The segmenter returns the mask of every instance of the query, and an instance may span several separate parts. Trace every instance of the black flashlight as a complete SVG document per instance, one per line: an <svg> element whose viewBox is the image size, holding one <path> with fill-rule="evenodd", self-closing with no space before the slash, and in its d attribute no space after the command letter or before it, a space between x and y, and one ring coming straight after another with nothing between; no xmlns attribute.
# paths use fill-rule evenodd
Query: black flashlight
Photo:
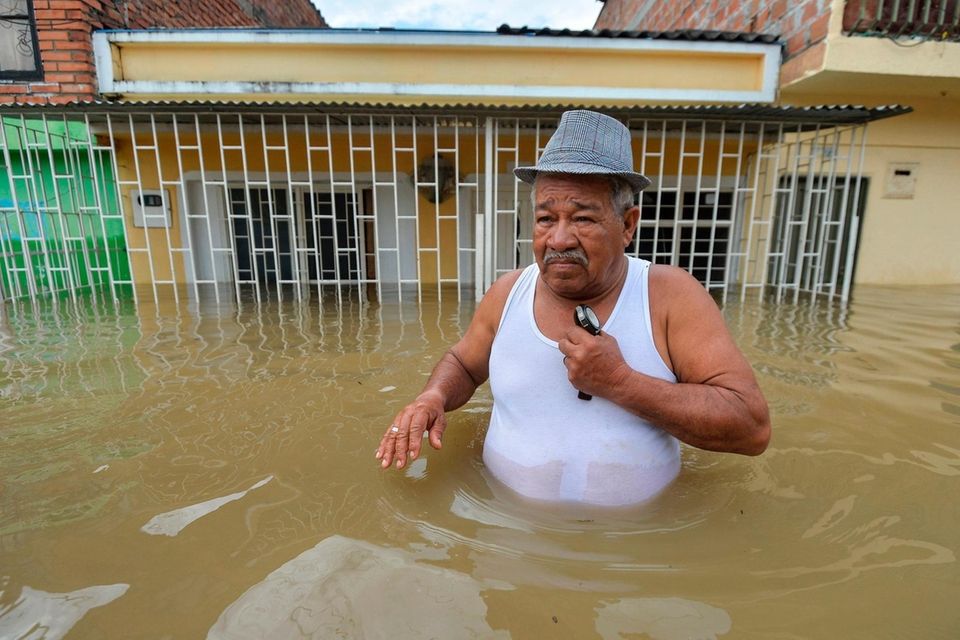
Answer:
<svg viewBox="0 0 960 640"><path fill-rule="evenodd" d="M576 307L574 311L574 322L579 326L594 336L599 335L601 330L599 319L593 310L587 305L581 304ZM591 400L593 396L578 390L578 398L582 400Z"/></svg>

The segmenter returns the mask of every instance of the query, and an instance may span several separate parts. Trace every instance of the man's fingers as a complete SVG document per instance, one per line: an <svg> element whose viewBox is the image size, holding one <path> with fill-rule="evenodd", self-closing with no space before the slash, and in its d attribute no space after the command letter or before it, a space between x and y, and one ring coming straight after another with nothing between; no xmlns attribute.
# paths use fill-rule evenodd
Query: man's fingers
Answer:
<svg viewBox="0 0 960 640"><path fill-rule="evenodd" d="M404 467L406 463L409 437L411 428L411 417L406 414L402 417L398 427L399 431L396 435L395 441L394 458L396 462L396 468L400 469Z"/></svg>
<svg viewBox="0 0 960 640"><path fill-rule="evenodd" d="M399 429L395 423L387 431L381 440L380 448L379 446L376 457L381 460L381 467L385 468L389 467L393 458Z"/></svg>
<svg viewBox="0 0 960 640"><path fill-rule="evenodd" d="M419 456L422 444L422 436L425 430L429 429L430 416L428 412L424 410L420 410L415 414L411 424L411 430L408 439L408 450L407 457L411 460L415 459Z"/></svg>
<svg viewBox="0 0 960 640"><path fill-rule="evenodd" d="M380 461L381 468L385 469L393 465L398 469L402 469L411 461L419 457L422 451L422 442L424 433L428 433L432 447L439 449L441 445L442 434L446 427L446 421L442 411L438 414L432 408L419 403L415 403L407 406L395 419L394 423L388 428L375 452L375 458Z"/></svg>
<svg viewBox="0 0 960 640"><path fill-rule="evenodd" d="M447 425L446 422L445 416L441 414L435 421L432 427L429 431L429 440L432 447L439 450L442 446L442 437Z"/></svg>

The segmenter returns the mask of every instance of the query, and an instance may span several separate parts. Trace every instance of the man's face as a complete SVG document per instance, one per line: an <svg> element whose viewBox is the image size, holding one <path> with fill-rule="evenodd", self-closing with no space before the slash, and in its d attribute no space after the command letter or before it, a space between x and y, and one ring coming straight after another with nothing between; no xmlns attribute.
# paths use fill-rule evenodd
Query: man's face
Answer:
<svg viewBox="0 0 960 640"><path fill-rule="evenodd" d="M632 238L637 223L638 209L632 206L623 217L612 209L609 181L598 177L566 175L541 175L536 182L534 217L533 248L543 281L555 293L563 297L586 300L604 292L616 284L623 272L624 262L623 253Z"/></svg>

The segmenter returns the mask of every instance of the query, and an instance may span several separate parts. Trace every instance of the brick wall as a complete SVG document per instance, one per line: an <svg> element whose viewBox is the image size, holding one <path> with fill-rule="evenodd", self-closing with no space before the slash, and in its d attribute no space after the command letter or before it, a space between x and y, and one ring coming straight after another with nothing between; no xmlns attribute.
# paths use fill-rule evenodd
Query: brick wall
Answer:
<svg viewBox="0 0 960 640"><path fill-rule="evenodd" d="M96 80L92 46L92 31L103 28L124 29L225 27L328 27L321 15L308 0L33 0L43 77L36 81L0 81L0 104L23 103L63 103L96 98Z"/></svg>
<svg viewBox="0 0 960 640"><path fill-rule="evenodd" d="M695 29L778 34L786 43L785 56L789 59L827 37L831 0L606 0L594 28L661 31L684 29Z"/></svg>

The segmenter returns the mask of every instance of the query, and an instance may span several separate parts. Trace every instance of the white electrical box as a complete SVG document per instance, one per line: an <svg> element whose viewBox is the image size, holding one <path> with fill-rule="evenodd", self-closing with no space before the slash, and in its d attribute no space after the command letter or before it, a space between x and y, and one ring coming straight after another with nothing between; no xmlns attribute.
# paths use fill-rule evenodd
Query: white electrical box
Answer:
<svg viewBox="0 0 960 640"><path fill-rule="evenodd" d="M171 197L168 190L132 190L129 195L133 211L133 223L135 227L164 227L169 228L171 224Z"/></svg>
<svg viewBox="0 0 960 640"><path fill-rule="evenodd" d="M888 163L885 177L884 188L884 198L907 199L912 199L914 196L919 163L894 162L895 163Z"/></svg>

